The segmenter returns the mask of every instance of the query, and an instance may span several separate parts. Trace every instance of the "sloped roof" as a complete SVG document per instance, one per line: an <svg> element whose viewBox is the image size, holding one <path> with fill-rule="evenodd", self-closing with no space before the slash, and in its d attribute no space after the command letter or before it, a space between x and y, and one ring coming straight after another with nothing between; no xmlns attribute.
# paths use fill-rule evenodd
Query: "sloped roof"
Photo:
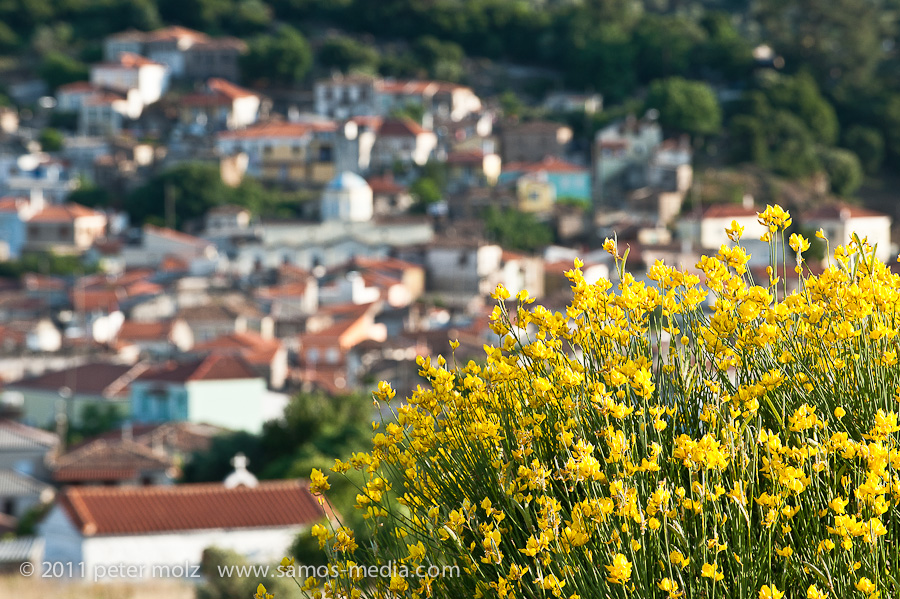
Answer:
<svg viewBox="0 0 900 599"><path fill-rule="evenodd" d="M232 100L244 97L258 96L257 94L247 89L234 84L224 79L218 78L212 78L207 81L207 86L212 90L222 94Z"/></svg>
<svg viewBox="0 0 900 599"><path fill-rule="evenodd" d="M108 480L129 480L139 477L142 472L155 471L164 471L174 467L172 459L164 454L160 454L141 444L126 440L112 441L101 439L81 446L59 457L53 467L53 480L59 483Z"/></svg>
<svg viewBox="0 0 900 599"><path fill-rule="evenodd" d="M38 537L22 537L6 540L0 540L0 564L15 564L33 560L42 553L43 540Z"/></svg>
<svg viewBox="0 0 900 599"><path fill-rule="evenodd" d="M8 419L0 419L0 452L40 449L50 450L59 444L59 440L56 434L33 427Z"/></svg>
<svg viewBox="0 0 900 599"><path fill-rule="evenodd" d="M123 323L118 332L117 336L120 341L150 341L163 340L167 339L172 327L172 321L142 322L128 320Z"/></svg>
<svg viewBox="0 0 900 599"><path fill-rule="evenodd" d="M170 362L149 368L137 378L142 381L171 382L185 383L191 381L199 381L245 379L254 379L260 377L241 356L218 354L214 353L203 358L180 363Z"/></svg>
<svg viewBox="0 0 900 599"><path fill-rule="evenodd" d="M756 217L758 213L755 207L747 208L742 205L730 204L718 204L706 208L703 213L702 218L726 218L749 217Z"/></svg>
<svg viewBox="0 0 900 599"><path fill-rule="evenodd" d="M191 530L291 527L311 524L330 514L330 510L322 506L310 492L308 480L264 481L255 487L242 486L229 489L219 483L211 483L142 487L69 487L60 495L59 504L77 529L85 536L158 533Z"/></svg>
<svg viewBox="0 0 900 599"><path fill-rule="evenodd" d="M301 138L317 131L335 131L338 125L332 121L314 122L297 122L291 123L279 121L270 121L239 130L222 132L218 135L219 139L253 139L276 138Z"/></svg>
<svg viewBox="0 0 900 599"><path fill-rule="evenodd" d="M198 237L172 229L163 227L159 227L152 225L144 225L143 229L145 234L149 233L164 238L181 243L194 246L198 248L205 248L211 244L207 241Z"/></svg>
<svg viewBox="0 0 900 599"><path fill-rule="evenodd" d="M52 490L51 486L32 477L9 469L0 470L0 497L9 497L41 495L45 490Z"/></svg>
<svg viewBox="0 0 900 599"><path fill-rule="evenodd" d="M250 364L261 365L267 365L271 362L275 355L282 347L282 343L276 339L267 339L254 332L244 332L225 335L194 346L193 351L211 351L221 354L239 355Z"/></svg>
<svg viewBox="0 0 900 599"><path fill-rule="evenodd" d="M407 118L401 119L385 119L378 130L378 135L388 137L414 137L427 132L423 127L411 119Z"/></svg>
<svg viewBox="0 0 900 599"><path fill-rule="evenodd" d="M529 173L539 172L568 173L589 173L587 168L553 156L548 155L542 160L538 162L526 163L519 162L515 163L511 163L503 168L504 172L519 171Z"/></svg>
<svg viewBox="0 0 900 599"><path fill-rule="evenodd" d="M804 220L845 220L849 218L888 217L885 213L842 202L818 207L802 215Z"/></svg>
<svg viewBox="0 0 900 599"><path fill-rule="evenodd" d="M51 372L9 383L7 387L13 389L27 389L51 392L57 392L64 387L71 389L74 394L99 395L108 398L127 397L127 389L134 376L145 368L143 364L133 365L126 365L106 363L91 363L62 370Z"/></svg>
<svg viewBox="0 0 900 599"><path fill-rule="evenodd" d="M29 219L29 222L54 222L67 223L74 222L77 218L105 216L100 212L72 202L60 205L48 205Z"/></svg>

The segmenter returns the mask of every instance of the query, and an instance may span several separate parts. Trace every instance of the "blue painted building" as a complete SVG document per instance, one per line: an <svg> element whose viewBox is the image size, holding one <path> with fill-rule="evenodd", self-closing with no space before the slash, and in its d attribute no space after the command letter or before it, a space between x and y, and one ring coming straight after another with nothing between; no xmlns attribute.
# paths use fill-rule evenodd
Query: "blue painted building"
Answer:
<svg viewBox="0 0 900 599"><path fill-rule="evenodd" d="M589 169L555 157L547 156L544 160L534 163L511 163L504 166L499 178L499 184L514 183L524 176L538 174L552 186L557 200L564 198L575 199L590 205L592 199L591 176Z"/></svg>

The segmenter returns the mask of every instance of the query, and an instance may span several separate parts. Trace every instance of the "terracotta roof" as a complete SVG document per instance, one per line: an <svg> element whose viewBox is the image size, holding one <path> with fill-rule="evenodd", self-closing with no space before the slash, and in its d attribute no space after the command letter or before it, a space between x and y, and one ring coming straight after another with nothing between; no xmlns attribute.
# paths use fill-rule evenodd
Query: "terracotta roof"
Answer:
<svg viewBox="0 0 900 599"><path fill-rule="evenodd" d="M188 38L196 42L210 40L209 36L202 32L179 26L170 26L159 29L143 34L142 39L147 42L170 41L176 41L184 38Z"/></svg>
<svg viewBox="0 0 900 599"><path fill-rule="evenodd" d="M232 106L232 99L218 92L197 92L184 95L177 101L180 106L200 107L217 106Z"/></svg>
<svg viewBox="0 0 900 599"><path fill-rule="evenodd" d="M112 67L129 68L129 69L142 67L143 66L164 66L157 62L135 53L127 52L121 52L115 61L100 63L96 66L107 67L107 68Z"/></svg>
<svg viewBox="0 0 900 599"><path fill-rule="evenodd" d="M291 527L311 524L332 514L327 504L323 507L311 493L307 480L264 481L255 487L240 487L229 489L218 483L189 484L146 487L70 487L63 491L59 499L59 504L78 530L85 536L102 535L158 533L189 530Z"/></svg>
<svg viewBox="0 0 900 599"><path fill-rule="evenodd" d="M259 378L259 376L245 360L239 356L213 353L203 358L180 363L170 362L149 368L136 378L141 381L168 382L186 383L190 381L246 379Z"/></svg>
<svg viewBox="0 0 900 599"><path fill-rule="evenodd" d="M89 93L99 90L96 86L88 81L79 81L63 85L57 88L57 93Z"/></svg>
<svg viewBox="0 0 900 599"><path fill-rule="evenodd" d="M108 363L92 363L22 379L8 384L7 388L28 389L56 393L63 387L68 387L74 394L93 395L98 395L108 398L124 398L128 396L128 386L137 374L144 370L145 366L140 364L134 366Z"/></svg>
<svg viewBox="0 0 900 599"><path fill-rule="evenodd" d="M818 207L802 215L804 221L815 220L844 220L848 218L885 217L890 216L884 213L845 203L837 203Z"/></svg>
<svg viewBox="0 0 900 599"><path fill-rule="evenodd" d="M395 94L422 95L431 92L433 93L439 90L440 86L439 82L423 80L397 80L387 79L378 81L375 84L377 89L382 92Z"/></svg>
<svg viewBox="0 0 900 599"><path fill-rule="evenodd" d="M72 222L79 218L92 217L103 217L103 213L72 202L61 205L47 205L39 212L32 217L28 222Z"/></svg>
<svg viewBox="0 0 900 599"><path fill-rule="evenodd" d="M400 184L396 183L392 177L373 177L366 180L372 190L373 194L398 194L407 191L407 187Z"/></svg>
<svg viewBox="0 0 900 599"><path fill-rule="evenodd" d="M188 50L188 52L207 51L218 51L224 49L234 49L242 52L247 49L247 44L239 38L229 37L222 37L220 38L214 38L203 41L196 41Z"/></svg>
<svg viewBox="0 0 900 599"><path fill-rule="evenodd" d="M758 213L755 207L747 208L741 205L731 204L718 204L706 208L703 213L702 218L726 218L749 217L756 217Z"/></svg>
<svg viewBox="0 0 900 599"><path fill-rule="evenodd" d="M219 354L237 355L243 358L248 363L254 365L269 365L278 351L282 349L282 343L276 339L267 339L254 332L245 332L241 333L234 333L216 338L194 346L193 351L212 351Z"/></svg>
<svg viewBox="0 0 900 599"><path fill-rule="evenodd" d="M0 451L16 451L36 449L50 450L59 444L59 440L56 434L33 427L8 419L0 419Z"/></svg>
<svg viewBox="0 0 900 599"><path fill-rule="evenodd" d="M182 243L204 248L211 245L209 241L169 228L159 227L152 225L144 225L143 229L145 233L151 233L158 236Z"/></svg>
<svg viewBox="0 0 900 599"><path fill-rule="evenodd" d="M527 163L521 162L511 163L502 169L506 172L514 172L519 171L527 173L542 172L558 172L581 173L588 173L587 168L553 156L547 156L539 162Z"/></svg>
<svg viewBox="0 0 900 599"><path fill-rule="evenodd" d="M485 152L478 150L468 150L462 151L450 152L447 156L446 162L449 164L474 164L478 165L482 164L485 156Z"/></svg>
<svg viewBox="0 0 900 599"><path fill-rule="evenodd" d="M221 78L212 78L207 81L207 86L212 90L220 93L231 99L236 99L246 97L256 96L257 94L247 89L241 87Z"/></svg>
<svg viewBox="0 0 900 599"><path fill-rule="evenodd" d="M119 307L119 301L125 298L126 295L123 289L112 288L108 289L72 289L69 294L70 300L74 308L80 312L92 312L99 311L108 313L118 311Z"/></svg>
<svg viewBox="0 0 900 599"><path fill-rule="evenodd" d="M125 101L126 99L124 95L109 91L99 91L84 98L84 104L90 106L110 105L119 102Z"/></svg>
<svg viewBox="0 0 900 599"><path fill-rule="evenodd" d="M9 196L0 198L0 212L18 212L20 208L28 204L29 200L24 197L10 197Z"/></svg>
<svg viewBox="0 0 900 599"><path fill-rule="evenodd" d="M165 340L171 332L172 325L172 321L146 322L140 322L128 320L123 323L118 332L117 337L120 341L127 341L131 342Z"/></svg>
<svg viewBox="0 0 900 599"><path fill-rule="evenodd" d="M408 118L402 119L385 119L378 130L378 136L395 137L402 137L417 136L427 132L426 130L413 120Z"/></svg>
<svg viewBox="0 0 900 599"><path fill-rule="evenodd" d="M336 131L337 125L333 121L319 122L288 123L280 121L271 121L259 124L241 130L221 132L218 139L248 139L271 138L301 138L316 132Z"/></svg>
<svg viewBox="0 0 900 599"><path fill-rule="evenodd" d="M207 450L210 446L213 438L228 431L224 428L203 423L181 422L165 422L167 423L135 424L130 427L130 437L134 442L153 449L159 447L168 452L176 452L186 454ZM78 447L97 440L116 441L126 439L126 426L116 430L103 433L89 440Z"/></svg>
<svg viewBox="0 0 900 599"><path fill-rule="evenodd" d="M161 272L184 272L189 270L189 265L185 260L177 256L176 256L170 254L163 257L162 261L160 262L158 270Z"/></svg>
<svg viewBox="0 0 900 599"><path fill-rule="evenodd" d="M174 463L170 457L156 452L141 444L126 440L111 441L102 439L85 444L59 457L53 466L53 480L59 483L118 480L131 480L139 477L146 472L166 471L174 468Z"/></svg>
<svg viewBox="0 0 900 599"><path fill-rule="evenodd" d="M61 291L66 289L67 285L65 280L60 277L46 275L42 275L34 273L26 273L23 277L23 285L26 290L33 291Z"/></svg>

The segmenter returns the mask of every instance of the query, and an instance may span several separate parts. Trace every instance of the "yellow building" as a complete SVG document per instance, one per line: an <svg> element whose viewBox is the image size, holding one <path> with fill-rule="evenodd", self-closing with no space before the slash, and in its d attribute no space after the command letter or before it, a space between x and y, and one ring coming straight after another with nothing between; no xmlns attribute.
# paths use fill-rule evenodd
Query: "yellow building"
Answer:
<svg viewBox="0 0 900 599"><path fill-rule="evenodd" d="M516 192L519 210L526 212L552 212L556 197L555 188L543 173L534 173L520 177L516 183Z"/></svg>

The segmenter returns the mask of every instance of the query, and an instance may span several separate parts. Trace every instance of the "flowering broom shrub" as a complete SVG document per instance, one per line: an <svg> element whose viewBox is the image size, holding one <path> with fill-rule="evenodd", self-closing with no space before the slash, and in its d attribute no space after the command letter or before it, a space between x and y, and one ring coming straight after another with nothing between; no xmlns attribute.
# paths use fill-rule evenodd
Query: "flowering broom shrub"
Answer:
<svg viewBox="0 0 900 599"><path fill-rule="evenodd" d="M779 207L768 207L759 217L769 228L769 281L753 283L736 222L728 232L737 244L699 262L703 278L657 263L649 272L650 286L628 274L612 240L605 247L618 258L619 283L585 284L578 260L567 274L575 296L565 313L552 313L521 293L514 309L499 301L490 323L499 340L481 364L418 358L425 384L393 409L395 418L376 423L372 450L337 462L331 470L342 475L353 468L366 474L356 502L371 526L371 543L358 547L351 530L313 528L332 566L328 576L297 581L307 594L318 597L510 597L869 598L897 596L900 487L898 332L900 325L900 278L874 258L874 249L860 238L835 249L828 268L817 277L804 270L801 254L810 244L800 236L784 237L791 217ZM395 393L383 382L375 394L376 403L390 402ZM774 263L778 253L797 255L796 269ZM327 475L313 471L313 490L327 491ZM800 290L786 294L785 278L798 277ZM360 567L385 566L374 578Z"/></svg>

